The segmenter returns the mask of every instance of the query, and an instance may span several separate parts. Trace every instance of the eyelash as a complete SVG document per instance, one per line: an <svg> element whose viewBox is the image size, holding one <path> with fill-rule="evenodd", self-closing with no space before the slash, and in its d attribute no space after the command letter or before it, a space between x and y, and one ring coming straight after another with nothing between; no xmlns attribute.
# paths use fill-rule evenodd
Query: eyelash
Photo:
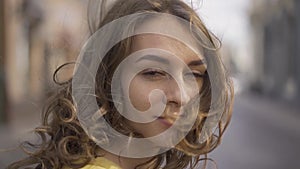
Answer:
<svg viewBox="0 0 300 169"><path fill-rule="evenodd" d="M161 77L161 76L164 77L169 75L165 72L165 71L153 69L149 69L145 70L142 74L142 75L147 77L148 78L153 79L157 79Z"/></svg>
<svg viewBox="0 0 300 169"><path fill-rule="evenodd" d="M160 70L152 69L146 69L142 74L142 75L147 77L148 78L153 79L157 79L165 77L168 77L168 79L170 75L164 71ZM202 79L205 75L205 73L204 73L190 72L192 73L188 73L193 75L195 79L200 78Z"/></svg>
<svg viewBox="0 0 300 169"><path fill-rule="evenodd" d="M206 76L206 70L204 73L196 72L192 72L192 74L193 74L195 78L202 78Z"/></svg>

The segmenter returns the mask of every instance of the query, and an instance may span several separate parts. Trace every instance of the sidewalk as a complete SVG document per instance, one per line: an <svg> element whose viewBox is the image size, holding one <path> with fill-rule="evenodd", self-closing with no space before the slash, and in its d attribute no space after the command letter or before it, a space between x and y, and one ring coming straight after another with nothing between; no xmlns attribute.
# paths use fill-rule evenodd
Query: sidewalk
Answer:
<svg viewBox="0 0 300 169"><path fill-rule="evenodd" d="M31 132L39 123L40 125L41 110L42 104L34 101L28 98L27 100L11 108L9 117L10 119L10 123L5 125L0 126L0 168L2 169L12 162L20 159L26 156L22 151L17 148L20 142L26 140L31 138L29 137L34 137Z"/></svg>
<svg viewBox="0 0 300 169"><path fill-rule="evenodd" d="M299 144L300 138L300 112L298 107L292 106L286 102L274 101L268 98L249 93L246 93L236 96L232 119L231 123L225 133L222 143L210 156L217 162L220 169L272 169L299 168L300 166L299 156L300 152Z"/></svg>

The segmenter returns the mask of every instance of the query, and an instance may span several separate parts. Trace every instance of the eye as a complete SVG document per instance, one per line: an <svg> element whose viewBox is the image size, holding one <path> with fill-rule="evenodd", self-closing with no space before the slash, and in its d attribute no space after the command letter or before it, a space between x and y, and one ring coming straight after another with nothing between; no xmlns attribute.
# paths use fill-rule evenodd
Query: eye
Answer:
<svg viewBox="0 0 300 169"><path fill-rule="evenodd" d="M196 80L201 79L205 76L205 73L203 73L199 71L194 71L186 73L186 76L189 78L195 78Z"/></svg>
<svg viewBox="0 0 300 169"><path fill-rule="evenodd" d="M148 68L150 69L147 69L141 72L142 76L147 79L152 80L159 80L167 77L168 75L165 71L158 69Z"/></svg>
<svg viewBox="0 0 300 169"><path fill-rule="evenodd" d="M204 76L204 74L202 73L196 72L191 73L193 74L195 78L203 78Z"/></svg>

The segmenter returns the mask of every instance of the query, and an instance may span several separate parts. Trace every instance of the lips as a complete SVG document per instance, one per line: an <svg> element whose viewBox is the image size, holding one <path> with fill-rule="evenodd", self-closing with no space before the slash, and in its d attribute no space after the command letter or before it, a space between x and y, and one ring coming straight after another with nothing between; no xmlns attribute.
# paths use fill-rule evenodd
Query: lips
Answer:
<svg viewBox="0 0 300 169"><path fill-rule="evenodd" d="M162 117L158 117L157 120L164 125L168 127L171 127L173 124L175 120L173 120L169 118Z"/></svg>

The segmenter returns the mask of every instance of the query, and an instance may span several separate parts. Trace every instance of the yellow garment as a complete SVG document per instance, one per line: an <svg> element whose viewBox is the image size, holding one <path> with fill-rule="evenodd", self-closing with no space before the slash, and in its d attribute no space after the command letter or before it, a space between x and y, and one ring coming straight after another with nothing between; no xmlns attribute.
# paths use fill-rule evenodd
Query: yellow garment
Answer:
<svg viewBox="0 0 300 169"><path fill-rule="evenodd" d="M103 157L99 157L95 159L96 160L91 161L91 163L87 165L80 169L121 169L118 165L109 160L107 160L107 159Z"/></svg>

